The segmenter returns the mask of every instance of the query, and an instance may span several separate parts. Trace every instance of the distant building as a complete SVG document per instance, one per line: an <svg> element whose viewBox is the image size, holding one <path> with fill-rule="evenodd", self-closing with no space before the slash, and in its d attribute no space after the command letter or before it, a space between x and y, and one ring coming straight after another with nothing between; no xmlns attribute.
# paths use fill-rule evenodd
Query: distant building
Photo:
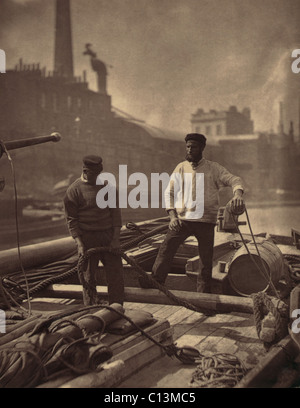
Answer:
<svg viewBox="0 0 300 408"><path fill-rule="evenodd" d="M70 11L70 0L56 0L56 13L54 69L49 71L37 64L27 64L21 58L15 67L0 75L0 140L4 141L47 135L55 131L60 132L62 137L60 143L49 143L11 151L16 171L18 191L21 196L30 196L47 199L56 185L71 174L80 175L82 166L82 156L89 154L100 154L103 158L105 171L112 173L118 178L120 165L128 165L128 177L135 172L141 172L150 177L151 173L171 172L184 154L184 133L160 129L151 126L113 107L110 96L107 92L107 73L106 64L98 59L90 44L83 44L83 53L89 57L91 68L97 79L97 91L89 90L85 71L81 77L74 76ZM13 183L10 167L4 157L1 161L0 174L7 181L3 194L13 196ZM142 219L165 215L164 211L157 212L143 209L141 213ZM134 220L140 215L135 209Z"/></svg>
<svg viewBox="0 0 300 408"><path fill-rule="evenodd" d="M0 139L4 141L29 137L47 135L54 131L60 132L62 136L60 143L50 143L12 151L11 155L14 160L19 194L25 196L29 195L40 198L49 196L55 186L61 188L60 182L69 180L68 175L80 175L82 156L89 154L100 154L103 158L105 170L118 176L120 165L128 165L128 175L136 172L145 173L149 178L153 173L172 172L179 161L184 160L185 152L184 133L159 129L120 111L112 106L111 97L107 92L107 71L105 63L99 60L89 44L85 44L84 54L90 57L90 65L97 78L97 91L89 90L85 72L81 77L74 77L70 13L70 0L56 0L56 28L54 70L48 71L37 64L24 64L21 59L13 70L8 70L6 74L0 75ZM281 119L279 134L254 134L250 108L245 108L240 112L233 105L226 111L205 111L201 109L192 115L192 131L204 133L208 138L205 157L210 160L215 160L243 178L248 192L254 197L262 192L264 198L268 189L299 190L300 178L299 155L295 143L292 128L287 135ZM0 165L1 174L7 181L3 194L14 196L13 183L11 169L6 160L2 159ZM143 208L140 215L144 218L160 216L166 212L146 212ZM134 216L140 216L135 209Z"/></svg>
<svg viewBox="0 0 300 408"><path fill-rule="evenodd" d="M251 112L249 108L244 108L242 112L239 112L235 106L231 106L227 111L221 111L211 110L207 113L202 109L198 109L196 113L192 114L191 125L192 123L192 131L199 133L203 133L208 136L238 135L247 134L253 134L254 129L253 122L251 119Z"/></svg>

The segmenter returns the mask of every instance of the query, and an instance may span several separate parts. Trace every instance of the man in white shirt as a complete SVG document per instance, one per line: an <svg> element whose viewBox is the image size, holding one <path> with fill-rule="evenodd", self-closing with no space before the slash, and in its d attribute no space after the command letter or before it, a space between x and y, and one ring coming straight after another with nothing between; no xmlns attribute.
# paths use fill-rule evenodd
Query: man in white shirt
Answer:
<svg viewBox="0 0 300 408"><path fill-rule="evenodd" d="M244 189L241 178L234 175L218 163L207 160L202 155L206 145L206 136L196 133L192 133L185 136L186 146L186 160L178 164L170 178L170 182L165 194L166 209L170 218L169 229L161 246L152 270L152 276L159 284L164 284L171 267L173 259L179 247L189 236L194 235L198 241L198 248L203 267L197 278L197 292L211 293L212 268L214 239L214 229L217 221L218 205L218 192L220 188L227 186L232 187L233 197L229 204L235 212L242 213L244 209L243 193Z"/></svg>

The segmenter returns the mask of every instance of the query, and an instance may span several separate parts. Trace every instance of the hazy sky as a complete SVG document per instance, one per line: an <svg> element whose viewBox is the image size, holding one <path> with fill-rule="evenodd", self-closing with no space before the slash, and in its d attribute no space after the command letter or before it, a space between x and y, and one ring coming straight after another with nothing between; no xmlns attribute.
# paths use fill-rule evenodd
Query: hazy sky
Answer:
<svg viewBox="0 0 300 408"><path fill-rule="evenodd" d="M76 76L87 68L90 88L96 89L95 77L89 66L89 59L82 55L85 43L91 43L98 57L109 65L108 92L112 97L112 105L148 123L161 127L189 132L191 115L199 108L225 110L232 104L241 109L247 106L251 108L256 130L269 130L272 126L276 130L278 122L278 106L286 91L286 58L294 48L300 48L300 35L296 44L300 13L300 0L71 0L74 60ZM0 0L0 47L6 51L8 68L12 68L22 56L24 63L39 63L49 70L53 69L55 9L55 0Z"/></svg>

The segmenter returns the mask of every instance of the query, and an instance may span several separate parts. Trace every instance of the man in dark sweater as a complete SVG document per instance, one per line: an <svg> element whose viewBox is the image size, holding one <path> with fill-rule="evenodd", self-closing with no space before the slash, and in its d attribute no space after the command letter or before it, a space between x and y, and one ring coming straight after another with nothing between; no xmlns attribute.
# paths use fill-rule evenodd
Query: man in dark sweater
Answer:
<svg viewBox="0 0 300 408"><path fill-rule="evenodd" d="M65 214L69 231L77 245L79 256L83 256L86 250L97 247L105 247L109 246L114 249L120 248L120 229L122 225L121 212L117 204L116 208L110 208L109 205L105 208L99 208L96 201L97 194L103 186L96 184L97 177L103 171L102 157L90 155L83 158L83 169L81 177L68 187L64 200ZM85 305L92 305L98 303L95 275L100 259L103 264L105 269L108 288L108 296L109 304L116 303L123 304L124 298L124 287L123 270L121 257L110 252L98 254L93 254L89 257L89 261L80 277L83 288L83 300ZM114 189L113 185L108 187Z"/></svg>

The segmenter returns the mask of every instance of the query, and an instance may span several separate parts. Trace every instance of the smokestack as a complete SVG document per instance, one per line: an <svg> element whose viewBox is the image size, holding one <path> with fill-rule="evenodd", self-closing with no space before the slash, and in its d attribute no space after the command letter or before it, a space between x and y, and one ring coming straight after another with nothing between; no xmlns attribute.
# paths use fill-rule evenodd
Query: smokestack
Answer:
<svg viewBox="0 0 300 408"><path fill-rule="evenodd" d="M74 74L73 69L72 37L71 28L71 19L70 4L70 0L56 0L56 16L55 39L55 57L54 70L57 75L63 76L69 78L73 78Z"/></svg>
<svg viewBox="0 0 300 408"><path fill-rule="evenodd" d="M279 134L283 134L284 132L284 127L283 110L283 104L284 103L280 102L279 107L279 123L278 132Z"/></svg>

